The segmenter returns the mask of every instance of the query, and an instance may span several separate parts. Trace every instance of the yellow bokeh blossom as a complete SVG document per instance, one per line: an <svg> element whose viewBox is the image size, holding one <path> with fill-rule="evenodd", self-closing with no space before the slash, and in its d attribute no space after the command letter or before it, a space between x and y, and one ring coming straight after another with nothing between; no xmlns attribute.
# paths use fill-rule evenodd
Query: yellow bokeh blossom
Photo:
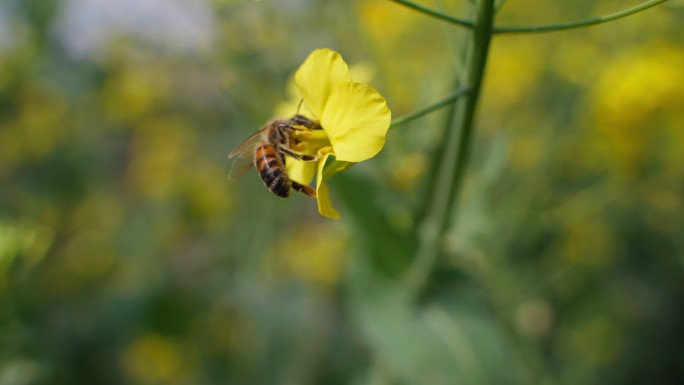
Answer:
<svg viewBox="0 0 684 385"><path fill-rule="evenodd" d="M316 187L318 206L320 214L329 218L339 218L339 213L333 208L325 181L331 174L323 172L327 161L332 155L338 163L333 172L347 168L350 164L366 160L376 155L384 146L386 134L391 121L391 113L384 98L374 89L368 85L353 81L348 66L339 53L328 49L317 49L311 53L295 74L295 84L302 101L299 114L319 123L323 130L300 130L295 132L298 142L297 151L319 155L316 162L305 162L288 157L286 164L289 177L302 184L308 184L316 175Z"/></svg>

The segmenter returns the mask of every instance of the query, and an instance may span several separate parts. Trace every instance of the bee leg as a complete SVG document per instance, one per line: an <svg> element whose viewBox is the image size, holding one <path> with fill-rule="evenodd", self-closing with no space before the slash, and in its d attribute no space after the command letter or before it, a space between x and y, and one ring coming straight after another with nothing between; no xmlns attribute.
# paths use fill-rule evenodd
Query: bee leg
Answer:
<svg viewBox="0 0 684 385"><path fill-rule="evenodd" d="M297 114L290 119L290 121L296 125L305 127L308 129L314 130L323 128L320 125L320 124L301 115Z"/></svg>
<svg viewBox="0 0 684 385"><path fill-rule="evenodd" d="M310 197L315 199L317 195L315 189L307 185L303 185L297 182L293 181L291 181L291 187L295 190L303 193Z"/></svg>
<svg viewBox="0 0 684 385"><path fill-rule="evenodd" d="M280 152L290 156L298 160L303 161L316 161L320 159L320 156L318 155L301 154L279 145L276 145L276 147Z"/></svg>
<svg viewBox="0 0 684 385"><path fill-rule="evenodd" d="M290 126L290 130L294 133L292 134L295 135L301 134L306 135L307 133L311 133L312 129L307 128L307 127L299 125L294 125Z"/></svg>

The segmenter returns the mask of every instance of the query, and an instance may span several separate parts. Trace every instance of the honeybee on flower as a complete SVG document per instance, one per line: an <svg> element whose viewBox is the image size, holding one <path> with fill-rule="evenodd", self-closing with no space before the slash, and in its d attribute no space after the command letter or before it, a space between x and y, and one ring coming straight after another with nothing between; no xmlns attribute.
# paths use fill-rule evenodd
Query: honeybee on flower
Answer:
<svg viewBox="0 0 684 385"><path fill-rule="evenodd" d="M231 157L251 155L254 164L268 187L275 193L273 186L279 191L291 187L317 199L319 214L329 218L339 218L339 213L333 207L325 179L335 173L347 168L352 164L369 159L381 151L391 120L391 112L384 97L370 86L353 80L347 64L338 52L328 49L318 49L313 51L295 73L294 81L302 101L300 112L289 119L278 118L237 148L231 152ZM324 177L324 169L329 157L334 157L338 166ZM315 190L309 186L315 175L316 182ZM274 179L286 179L290 181L289 185L285 182ZM268 129L269 133L278 132L270 135L263 134Z"/></svg>

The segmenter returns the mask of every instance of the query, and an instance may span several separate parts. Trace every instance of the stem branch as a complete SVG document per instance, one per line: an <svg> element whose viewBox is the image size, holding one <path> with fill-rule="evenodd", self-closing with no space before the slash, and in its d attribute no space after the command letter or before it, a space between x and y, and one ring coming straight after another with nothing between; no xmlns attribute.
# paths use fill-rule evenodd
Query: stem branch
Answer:
<svg viewBox="0 0 684 385"><path fill-rule="evenodd" d="M423 6L412 2L407 0L390 0L422 13L448 22L454 24L470 29L474 29L474 25L471 21L460 19L455 17Z"/></svg>
<svg viewBox="0 0 684 385"><path fill-rule="evenodd" d="M559 31L595 25L615 20L629 16L668 1L669 0L652 0L644 3L621 11L606 15L579 21L570 22L551 25L539 26L506 26L494 28L493 33L498 34L511 33L533 33Z"/></svg>
<svg viewBox="0 0 684 385"><path fill-rule="evenodd" d="M393 119L390 127L396 127L407 123L426 115L439 109L448 106L462 96L468 93L470 89L465 87L461 87L451 94L445 98L421 109L412 113L402 116Z"/></svg>

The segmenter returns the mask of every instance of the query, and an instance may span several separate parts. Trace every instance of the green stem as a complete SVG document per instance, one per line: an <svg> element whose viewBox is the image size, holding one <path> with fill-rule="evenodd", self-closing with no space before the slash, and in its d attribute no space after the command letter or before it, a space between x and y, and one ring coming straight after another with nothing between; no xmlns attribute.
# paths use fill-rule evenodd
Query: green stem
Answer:
<svg viewBox="0 0 684 385"><path fill-rule="evenodd" d="M334 160L325 166L323 173L323 180L325 181L329 179L337 173L345 171L357 163L342 161Z"/></svg>
<svg viewBox="0 0 684 385"><path fill-rule="evenodd" d="M461 87L451 94L445 98L441 100L412 113L393 119L390 127L396 127L407 123L426 115L439 109L448 106L459 98L468 93L470 90L469 88Z"/></svg>
<svg viewBox="0 0 684 385"><path fill-rule="evenodd" d="M406 276L407 283L416 295L425 286L439 254L441 242L448 225L449 219L460 193L468 163L473 134L473 124L482 84L492 33L494 14L494 0L480 0L477 5L476 25L473 34L473 43L467 57L460 84L469 90L468 94L457 102L456 118L446 137L443 154L439 162L435 183L425 219L420 230L416 257Z"/></svg>
<svg viewBox="0 0 684 385"><path fill-rule="evenodd" d="M495 14L502 8L505 2L505 0L499 0L499 1L495 3Z"/></svg>
<svg viewBox="0 0 684 385"><path fill-rule="evenodd" d="M407 0L390 0L427 15L433 17L470 29L474 29L475 28L474 24L470 21L457 18L439 11L434 10L412 2Z"/></svg>
<svg viewBox="0 0 684 385"><path fill-rule="evenodd" d="M639 5L617 12L611 14L584 20L544 26L502 27L497 27L492 31L496 34L513 33L533 33L559 31L583 27L600 24L629 16L668 1L669 0L651 0Z"/></svg>
<svg viewBox="0 0 684 385"><path fill-rule="evenodd" d="M443 139L431 153L429 157L429 164L437 166L431 167L425 184L425 188L421 195L420 204L415 214L416 223L425 223L430 206L437 187L439 176L438 171L438 167L445 153L445 142ZM457 103L451 103L445 111L444 127L442 132L445 137L449 135L456 118ZM469 56L473 42L469 38L462 47L460 54L460 63L464 68ZM453 89L466 88L461 85L464 77L463 70L455 75L453 82Z"/></svg>

